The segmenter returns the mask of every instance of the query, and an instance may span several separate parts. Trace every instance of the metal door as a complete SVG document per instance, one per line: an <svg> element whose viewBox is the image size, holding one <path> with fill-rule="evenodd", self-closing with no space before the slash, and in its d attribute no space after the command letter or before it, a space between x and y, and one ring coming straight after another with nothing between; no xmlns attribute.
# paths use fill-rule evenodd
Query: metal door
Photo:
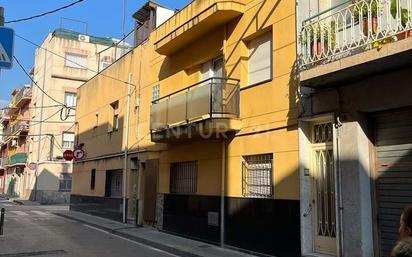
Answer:
<svg viewBox="0 0 412 257"><path fill-rule="evenodd" d="M315 213L313 222L314 244L314 250L318 253L336 255L337 249L336 234L337 236L336 225L336 192L335 175L333 151L333 128L332 123L322 123L313 125L312 157L313 193L314 191L313 200Z"/></svg>
<svg viewBox="0 0 412 257"><path fill-rule="evenodd" d="M375 147L376 193L376 197L378 220L378 224L380 247L380 257L388 256L395 243L398 239L398 228L400 215L405 206L412 203L412 108L381 113L374 115Z"/></svg>

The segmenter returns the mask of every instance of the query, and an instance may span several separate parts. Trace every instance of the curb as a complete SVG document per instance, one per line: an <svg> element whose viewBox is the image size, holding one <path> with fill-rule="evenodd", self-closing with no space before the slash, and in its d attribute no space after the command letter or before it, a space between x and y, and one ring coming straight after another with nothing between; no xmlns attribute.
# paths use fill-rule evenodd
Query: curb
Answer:
<svg viewBox="0 0 412 257"><path fill-rule="evenodd" d="M149 240L148 240L144 238L132 235L122 232L118 230L109 229L106 227L96 224L92 222L85 221L85 220L67 215L63 213L53 213L56 215L64 218L69 219L80 222L81 223L86 224L105 231L110 233L114 235L120 236L127 239L161 250L172 254L184 257L203 257L205 256L194 254L192 253L184 250L178 249L168 245Z"/></svg>

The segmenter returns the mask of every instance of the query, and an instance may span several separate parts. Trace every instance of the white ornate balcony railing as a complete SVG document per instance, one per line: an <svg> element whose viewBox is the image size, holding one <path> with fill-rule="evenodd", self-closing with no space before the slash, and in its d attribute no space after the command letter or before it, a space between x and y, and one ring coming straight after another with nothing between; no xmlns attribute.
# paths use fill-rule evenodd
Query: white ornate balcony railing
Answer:
<svg viewBox="0 0 412 257"><path fill-rule="evenodd" d="M412 37L412 0L352 0L320 13L302 22L302 28L299 39L300 43L300 68L306 69L316 65L329 62L373 48L388 43L408 37Z"/></svg>

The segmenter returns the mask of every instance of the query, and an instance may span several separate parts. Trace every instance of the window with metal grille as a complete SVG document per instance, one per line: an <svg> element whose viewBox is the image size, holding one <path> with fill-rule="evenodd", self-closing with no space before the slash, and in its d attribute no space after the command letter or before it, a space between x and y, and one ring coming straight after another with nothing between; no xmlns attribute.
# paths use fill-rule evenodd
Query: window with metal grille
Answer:
<svg viewBox="0 0 412 257"><path fill-rule="evenodd" d="M155 85L154 87L153 85L152 92L152 101L157 101L160 97L160 85Z"/></svg>
<svg viewBox="0 0 412 257"><path fill-rule="evenodd" d="M264 198L273 197L273 154L263 154L259 155L244 156L244 160L242 166L242 192L244 197Z"/></svg>
<svg viewBox="0 0 412 257"><path fill-rule="evenodd" d="M61 173L59 179L59 190L62 191L70 191L72 187L72 175L68 173Z"/></svg>
<svg viewBox="0 0 412 257"><path fill-rule="evenodd" d="M172 163L170 169L170 193L189 194L193 194L197 192L197 161L192 161L189 162Z"/></svg>

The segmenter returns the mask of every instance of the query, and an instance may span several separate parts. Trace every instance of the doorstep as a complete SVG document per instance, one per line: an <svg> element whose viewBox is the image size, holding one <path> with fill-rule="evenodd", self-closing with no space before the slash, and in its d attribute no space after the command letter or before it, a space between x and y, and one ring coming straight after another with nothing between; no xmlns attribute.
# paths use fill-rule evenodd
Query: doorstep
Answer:
<svg viewBox="0 0 412 257"><path fill-rule="evenodd" d="M116 235L162 250L179 256L188 257L216 257L220 256L229 257L238 257L255 256L232 250L223 248L213 245L161 232L152 228L138 227L129 224L125 224L111 220L75 211L67 211L63 212L55 213L56 215L90 225Z"/></svg>

